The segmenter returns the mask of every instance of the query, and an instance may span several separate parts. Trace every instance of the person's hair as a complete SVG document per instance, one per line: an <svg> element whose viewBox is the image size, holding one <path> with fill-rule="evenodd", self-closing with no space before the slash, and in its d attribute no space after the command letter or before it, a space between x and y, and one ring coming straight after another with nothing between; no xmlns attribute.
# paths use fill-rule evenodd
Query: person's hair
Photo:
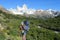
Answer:
<svg viewBox="0 0 60 40"><path fill-rule="evenodd" d="M24 22L25 26L27 22L27 21L26 19Z"/></svg>

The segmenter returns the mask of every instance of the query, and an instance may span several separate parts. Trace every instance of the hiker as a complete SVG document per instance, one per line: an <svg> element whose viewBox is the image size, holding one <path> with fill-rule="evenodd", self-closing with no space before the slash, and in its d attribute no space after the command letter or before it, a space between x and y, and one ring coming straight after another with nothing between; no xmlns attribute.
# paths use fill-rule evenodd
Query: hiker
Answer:
<svg viewBox="0 0 60 40"><path fill-rule="evenodd" d="M22 34L22 40L26 40L26 35L29 29L29 22L26 20L22 22L20 27Z"/></svg>

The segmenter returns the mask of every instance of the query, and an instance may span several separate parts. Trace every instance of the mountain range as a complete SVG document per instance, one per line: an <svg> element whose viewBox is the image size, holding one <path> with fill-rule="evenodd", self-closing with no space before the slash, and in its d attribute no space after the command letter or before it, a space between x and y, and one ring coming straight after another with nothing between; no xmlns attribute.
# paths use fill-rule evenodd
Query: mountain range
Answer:
<svg viewBox="0 0 60 40"><path fill-rule="evenodd" d="M26 15L25 16L29 17L32 16L30 17L42 18L40 17L44 18L42 17L47 18L53 18L60 15L60 11L50 9L46 10L41 9L37 10L36 9L28 8L26 4L25 3L22 7L18 6L15 8L5 9L4 7L0 6L0 10L3 10L4 12L8 12L12 14L19 15L24 15L22 16Z"/></svg>

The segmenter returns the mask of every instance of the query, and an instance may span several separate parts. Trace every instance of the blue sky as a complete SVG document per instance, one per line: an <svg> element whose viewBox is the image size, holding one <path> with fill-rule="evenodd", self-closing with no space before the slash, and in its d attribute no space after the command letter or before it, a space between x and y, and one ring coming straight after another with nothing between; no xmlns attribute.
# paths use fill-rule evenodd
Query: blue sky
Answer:
<svg viewBox="0 0 60 40"><path fill-rule="evenodd" d="M41 9L45 9L43 10L50 9L60 10L60 0L0 0L0 5L1 5L6 8L16 8L17 5L22 6L24 4L26 4L28 8Z"/></svg>

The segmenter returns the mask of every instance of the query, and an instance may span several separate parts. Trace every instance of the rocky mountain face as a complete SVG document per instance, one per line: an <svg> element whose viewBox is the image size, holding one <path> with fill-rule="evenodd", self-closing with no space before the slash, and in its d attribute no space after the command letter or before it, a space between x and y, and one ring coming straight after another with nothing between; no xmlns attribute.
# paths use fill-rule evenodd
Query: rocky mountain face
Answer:
<svg viewBox="0 0 60 40"><path fill-rule="evenodd" d="M40 11L42 10L38 10L34 12L34 15L40 17L49 18L53 18L58 16L59 14L60 16L60 12L58 11L48 10Z"/></svg>
<svg viewBox="0 0 60 40"><path fill-rule="evenodd" d="M51 9L45 10L39 9L41 10L36 10L31 8L27 8L27 6L25 4L21 7L17 6L17 8L16 9L10 8L11 9L6 9L1 6L0 5L0 10L2 10L2 11L7 13L16 15L20 15L28 17L41 18L52 18L56 17L60 15L60 11L53 10Z"/></svg>

